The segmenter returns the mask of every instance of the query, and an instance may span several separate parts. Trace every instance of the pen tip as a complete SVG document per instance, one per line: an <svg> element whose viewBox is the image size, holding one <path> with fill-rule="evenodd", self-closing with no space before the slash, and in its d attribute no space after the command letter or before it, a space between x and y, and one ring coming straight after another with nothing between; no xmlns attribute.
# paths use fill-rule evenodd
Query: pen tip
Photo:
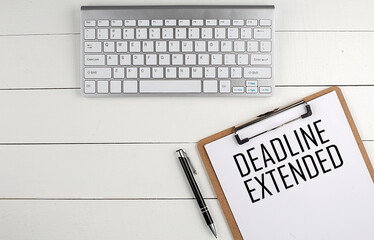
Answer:
<svg viewBox="0 0 374 240"><path fill-rule="evenodd" d="M209 227L211 231L215 237L216 239L217 237L217 235L216 230L213 224L210 224Z"/></svg>

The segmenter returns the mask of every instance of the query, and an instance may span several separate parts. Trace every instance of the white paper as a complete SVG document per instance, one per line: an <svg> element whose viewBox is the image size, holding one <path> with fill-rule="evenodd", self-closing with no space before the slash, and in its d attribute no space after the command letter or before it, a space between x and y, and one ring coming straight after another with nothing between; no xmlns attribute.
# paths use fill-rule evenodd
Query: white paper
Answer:
<svg viewBox="0 0 374 240"><path fill-rule="evenodd" d="M267 239L272 240L298 239L302 240L333 239L356 239L365 240L373 239L374 233L374 224L372 220L374 215L374 188L373 183L337 96L334 91L309 102L313 112L312 116L289 124L253 139L242 145L238 145L233 134L220 139L204 146L207 152L231 209L244 239L253 240ZM299 150L299 154L292 158L286 147L288 157L284 160L275 164L269 161L266 168L264 164L260 145L263 144L273 158L276 158L269 141L275 138L280 138L284 146L285 142L283 135L288 139L295 152ZM309 141L311 149L307 150L305 141L301 139L305 152L301 150L293 131L300 128L308 130L307 125L310 125L316 139L319 138L313 123L319 120L316 124L319 130L326 130L320 134L322 139L329 142L322 144L319 139L317 147ZM319 171L319 175L310 180L301 159L307 155L312 155ZM236 164L233 156L241 152L246 158L251 170L249 175L242 177ZM306 176L306 182L298 176L299 184L295 182L287 163L295 165L297 158ZM288 185L293 184L293 187L286 190L277 169L282 164L281 172L290 176L284 179ZM265 196L262 200L262 189L255 177L262 181L264 175L264 185L272 192L271 196L265 191ZM258 157L254 162L257 168L263 167L263 169L255 172L246 150L253 147L250 153L253 158ZM248 183L249 189L256 189L252 194L254 199L261 199L253 203L243 181L251 179ZM328 159L321 164L330 172L322 173L321 165L317 159L316 150L321 159ZM264 173L273 170L274 177L280 191L278 193L269 173ZM244 174L248 172L241 158L237 157L241 169ZM342 159L342 164L335 150L331 145L336 145ZM314 168L309 158L305 157L311 172ZM271 126L271 118L260 127ZM326 147L329 147L333 160L330 160ZM287 111L282 114L285 119L289 118ZM281 148L274 142L280 156ZM334 169L332 161L341 166ZM245 136L247 130L242 130L240 136Z"/></svg>

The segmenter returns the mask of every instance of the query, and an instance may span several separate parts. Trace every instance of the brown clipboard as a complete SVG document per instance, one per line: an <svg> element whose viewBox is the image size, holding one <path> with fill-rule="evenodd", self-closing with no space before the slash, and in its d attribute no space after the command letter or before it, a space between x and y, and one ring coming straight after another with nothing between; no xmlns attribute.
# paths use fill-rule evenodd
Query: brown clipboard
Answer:
<svg viewBox="0 0 374 240"><path fill-rule="evenodd" d="M235 127L231 127L231 128L224 130L213 135L203 139L198 142L197 147L209 177L226 219L234 239L243 239L235 219L232 213L226 198L211 163L204 146L209 143L234 133L235 131ZM307 102L331 92L335 91L339 99L341 105L343 109L347 120L350 126L351 130L354 135L356 141L371 177L374 184L374 172L373 167L369 158L357 129L347 105L340 88L335 86L321 91L301 99Z"/></svg>

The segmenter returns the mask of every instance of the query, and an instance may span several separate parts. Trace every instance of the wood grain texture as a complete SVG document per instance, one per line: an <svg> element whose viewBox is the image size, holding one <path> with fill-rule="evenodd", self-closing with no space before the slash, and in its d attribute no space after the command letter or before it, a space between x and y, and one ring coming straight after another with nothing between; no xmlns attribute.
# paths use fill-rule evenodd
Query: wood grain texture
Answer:
<svg viewBox="0 0 374 240"><path fill-rule="evenodd" d="M374 60L374 32L357 33L337 32L277 32L276 36L275 63L275 84L279 86L292 85L373 85L374 71L372 64ZM10 53L0 55L0 64L7 67L7 71L0 71L0 89L39 88L79 88L80 79L79 75L80 71L79 55L80 51L79 35L52 35L42 36L36 35L34 36L14 36L0 37L0 52Z"/></svg>
<svg viewBox="0 0 374 240"><path fill-rule="evenodd" d="M2 90L0 96L0 106L4 117L0 118L0 143L34 143L85 143L118 142L195 142L214 133L245 121L264 112L300 99L322 89L314 87L284 87L275 89L275 95L270 98L222 98L154 97L151 102L149 98L83 98L78 90L36 90L32 91L22 90ZM374 112L368 110L367 106L373 105L374 98L372 97L373 87L342 87L343 92L363 140L374 140L374 127L372 123Z"/></svg>
<svg viewBox="0 0 374 240"><path fill-rule="evenodd" d="M208 240L214 238L205 223L198 209L196 201L191 199L172 201L168 200L150 201L120 201L53 201L0 201L0 239L63 240L69 239L90 240L94 239L117 240L129 239L144 240L159 240L172 239L189 240L193 239ZM219 239L228 240L232 238L221 211L217 200L207 200L206 202L214 219Z"/></svg>
<svg viewBox="0 0 374 240"><path fill-rule="evenodd" d="M205 198L216 198L202 162L199 157L195 143L189 144L100 144L90 145L84 144L73 145L69 144L59 145L15 145L0 146L0 199L119 199L136 201L140 199L147 199L151 200L164 199L174 200L183 199L191 199L193 195L183 172L175 155L175 151L180 148L186 149L198 173L195 177L202 193ZM364 143L373 164L374 154L374 141L368 141Z"/></svg>
<svg viewBox="0 0 374 240"><path fill-rule="evenodd" d="M237 0L229 3L224 0L180 0L176 1L162 0L155 1L151 0L144 0L140 2L135 0L112 0L108 1L96 0L67 0L63 1L55 0L26 1L20 0L3 0L0 12L0 35L31 34L48 34L79 33L80 7L84 5L165 5L176 4L183 5L187 4L194 5L223 5L227 4L244 5L267 5L274 4L276 8L276 30L281 31L374 31L374 18L372 11L374 8L374 2L370 0L350 1L352 0L331 0L327 1L321 0L310 1L304 0L285 0L281 1L269 0Z"/></svg>

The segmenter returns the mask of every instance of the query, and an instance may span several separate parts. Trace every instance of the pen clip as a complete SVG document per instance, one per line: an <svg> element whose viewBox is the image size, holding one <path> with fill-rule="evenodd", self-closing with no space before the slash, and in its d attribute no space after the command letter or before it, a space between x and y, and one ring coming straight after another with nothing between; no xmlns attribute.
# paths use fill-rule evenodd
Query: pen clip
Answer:
<svg viewBox="0 0 374 240"><path fill-rule="evenodd" d="M197 172L192 163L190 159L184 149L179 149L180 150L177 150L178 155L179 153L179 157L185 158L190 169L191 169L192 173L196 175L197 173Z"/></svg>

